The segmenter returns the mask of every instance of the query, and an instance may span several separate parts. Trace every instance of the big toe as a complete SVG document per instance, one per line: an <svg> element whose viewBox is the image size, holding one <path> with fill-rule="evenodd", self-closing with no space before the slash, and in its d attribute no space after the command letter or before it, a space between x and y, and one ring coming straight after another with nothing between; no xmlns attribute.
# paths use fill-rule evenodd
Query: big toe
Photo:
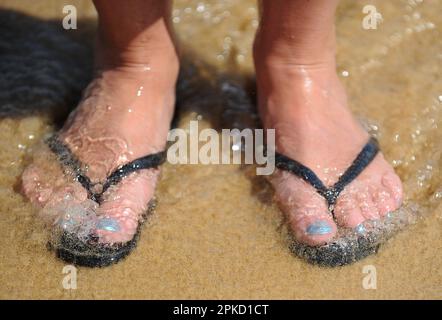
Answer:
<svg viewBox="0 0 442 320"><path fill-rule="evenodd" d="M282 211L286 214L292 231L297 241L314 246L318 246L330 242L335 235L337 230L336 224L330 214L323 198L309 185L304 181L298 178L292 176L286 172L277 171L270 179L275 189L275 193L276 199Z"/></svg>
<svg viewBox="0 0 442 320"><path fill-rule="evenodd" d="M300 242L310 245L315 246L323 245L331 241L335 235L337 230L336 225L329 215L321 212L319 212L306 216L300 217L291 221L291 226L296 239Z"/></svg>
<svg viewBox="0 0 442 320"><path fill-rule="evenodd" d="M153 197L155 187L157 179L158 170L142 170L144 171L129 176L122 181L117 185L112 187L105 193L103 202L98 209L98 220L96 228L96 232L101 243L120 243L130 241L137 231L138 226L143 217L141 216L148 210L149 202Z"/></svg>
<svg viewBox="0 0 442 320"><path fill-rule="evenodd" d="M130 208L125 208L119 205L113 204L99 210L100 214L96 227L99 238L101 243L117 243L130 241L136 232L138 224L138 213Z"/></svg>

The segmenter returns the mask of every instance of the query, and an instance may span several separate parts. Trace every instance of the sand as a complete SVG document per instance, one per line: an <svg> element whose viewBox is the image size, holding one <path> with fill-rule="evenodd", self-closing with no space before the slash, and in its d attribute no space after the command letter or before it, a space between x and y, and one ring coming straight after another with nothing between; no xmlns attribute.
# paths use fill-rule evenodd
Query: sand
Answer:
<svg viewBox="0 0 442 320"><path fill-rule="evenodd" d="M361 26L365 1L344 0L340 5L337 19L338 41L338 70L348 91L350 104L355 113L365 121L379 138L386 157L395 167L404 183L407 204L419 211L419 219L380 248L377 254L352 265L331 269L312 266L293 256L288 250L287 233L280 212L272 202L272 190L264 179L255 177L253 168L234 165L165 165L157 194L159 205L154 216L144 228L139 246L125 261L104 269L78 268L77 289L64 289L63 284L65 263L56 259L53 253L45 248L48 232L39 222L32 207L17 190L20 175L35 144L48 132L54 130L52 116L61 107L56 104L38 114L27 116L6 116L0 119L0 298L69 299L92 298L205 299L314 299L318 298L371 299L442 299L442 158L442 79L441 2L437 0L415 1L371 1L383 16L383 21L376 30L364 30ZM235 120L242 117L245 122L254 120L248 111L248 105L238 94L233 104L222 95L221 85L230 79L240 84L247 83L253 73L250 47L257 24L257 12L254 1L180 1L174 5L174 22L185 56L183 63L185 71L181 88L179 125L183 126L200 115L202 126L232 125L232 113L224 109L245 107L236 114ZM63 4L76 4L80 19L77 30L61 31L89 46L96 14L88 1L21 1L1 0L0 7L17 9L31 15L55 21L54 27L60 30ZM364 271L376 269L376 289L363 289ZM40 98L28 99L30 109ZM32 29L28 34L23 41L32 41ZM79 61L79 66L86 68L87 62Z"/></svg>

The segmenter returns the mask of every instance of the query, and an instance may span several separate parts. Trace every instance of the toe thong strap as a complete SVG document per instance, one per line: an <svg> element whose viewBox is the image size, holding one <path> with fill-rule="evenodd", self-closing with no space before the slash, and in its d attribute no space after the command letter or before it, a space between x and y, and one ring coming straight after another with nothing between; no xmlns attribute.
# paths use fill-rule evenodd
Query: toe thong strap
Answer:
<svg viewBox="0 0 442 320"><path fill-rule="evenodd" d="M163 164L166 158L166 152L163 151L145 156L134 160L118 168L108 176L104 183L98 183L94 184L87 175L83 172L81 163L70 150L68 146L61 141L56 133L46 140L46 142L52 152L57 156L60 163L64 166L70 167L74 172L76 180L87 190L89 198L100 203L103 194L109 187L118 183L125 177L134 172L144 169L156 168L162 164Z"/></svg>
<svg viewBox="0 0 442 320"><path fill-rule="evenodd" d="M331 211L333 211L333 207L341 191L359 175L371 162L375 157L379 151L379 145L377 141L374 137L371 137L347 170L340 177L336 183L332 187L327 188L315 173L310 169L297 161L278 153L275 154L275 166L280 169L287 171L301 178L315 188L319 194L325 198Z"/></svg>
<svg viewBox="0 0 442 320"><path fill-rule="evenodd" d="M162 164L163 164L166 158L166 151L161 151L161 152L150 154L132 161L124 165L117 169L112 173L108 177L103 185L103 189L102 194L112 185L119 183L122 179L130 174L139 170L146 169L156 168Z"/></svg>

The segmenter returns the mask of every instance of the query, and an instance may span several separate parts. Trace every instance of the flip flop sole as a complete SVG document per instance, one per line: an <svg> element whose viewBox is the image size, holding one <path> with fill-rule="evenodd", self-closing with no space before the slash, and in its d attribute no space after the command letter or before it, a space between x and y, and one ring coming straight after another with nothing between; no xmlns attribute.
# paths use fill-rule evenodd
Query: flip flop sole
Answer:
<svg viewBox="0 0 442 320"><path fill-rule="evenodd" d="M141 234L141 229L146 218L154 213L157 202L154 198L148 203L148 209L144 215L143 213L143 219L140 223L134 236L130 241L122 244L106 245L91 241L86 242L78 237L76 234L70 233L63 231L52 240L48 242L48 248L51 250L55 250L56 256L64 261L78 266L93 267L105 267L117 263L129 255L136 246Z"/></svg>
<svg viewBox="0 0 442 320"><path fill-rule="evenodd" d="M114 248L110 246L96 245L86 243L74 235L66 232L63 233L60 240L60 244L56 249L56 256L64 261L78 266L95 267L105 267L116 263L128 256L130 253L136 246L140 233L138 230L133 239L123 245Z"/></svg>
<svg viewBox="0 0 442 320"><path fill-rule="evenodd" d="M409 206L403 205L400 209L375 222L375 224L363 235L358 234L354 231L349 231L332 242L322 246L311 246L298 242L292 234L289 247L294 254L312 264L324 267L336 267L351 264L373 254L377 253L380 246L408 225L416 222L419 215L417 209Z"/></svg>
<svg viewBox="0 0 442 320"><path fill-rule="evenodd" d="M335 242L330 243L326 245L318 247L309 246L298 242L295 240L291 243L290 248L293 253L309 262L309 263L325 267L335 267L347 265L353 263L373 254L377 253L380 244L369 237L358 237L355 239L342 238Z"/></svg>

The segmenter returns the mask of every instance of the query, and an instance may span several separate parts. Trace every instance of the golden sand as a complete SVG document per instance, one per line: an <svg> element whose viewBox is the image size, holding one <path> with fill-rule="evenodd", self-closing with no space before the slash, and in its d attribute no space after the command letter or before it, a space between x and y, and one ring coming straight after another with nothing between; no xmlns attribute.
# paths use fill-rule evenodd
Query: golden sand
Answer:
<svg viewBox="0 0 442 320"><path fill-rule="evenodd" d="M247 298L261 299L342 298L370 299L391 298L442 298L442 80L442 4L439 0L412 1L371 1L383 16L383 21L376 30L364 30L361 26L365 1L346 0L341 3L337 19L338 41L338 69L348 90L350 103L355 113L369 122L378 135L387 159L392 162L403 180L408 204L417 207L422 216L419 220L381 247L379 253L352 265L333 269L326 269L312 266L291 255L287 247L286 233L280 212L271 202L271 189L262 179L254 177L254 170L234 165L206 166L202 165L174 166L166 163L157 194L159 205L154 217L144 229L138 248L122 263L103 269L78 268L77 290L65 290L62 285L64 264L45 248L48 233L37 220L31 205L16 191L19 178L34 143L52 129L52 122L44 116L0 120L0 298L170 298ZM226 73L236 70L240 75L250 75L252 71L250 48L257 23L257 12L254 1L181 1L176 1L173 14L178 36L185 51L192 51L192 61L200 61ZM89 1L21 1L1 0L0 7L18 9L32 15L61 21L63 4L76 4L80 19L77 30L65 31L90 43L81 33L96 15ZM201 110L201 106L220 105L220 96L202 88L182 113L181 124L200 113L204 115L202 122L208 125L207 110ZM362 285L365 265L375 266L377 273L377 289L365 290ZM217 76L207 68L210 79ZM199 94L204 103L198 103Z"/></svg>

